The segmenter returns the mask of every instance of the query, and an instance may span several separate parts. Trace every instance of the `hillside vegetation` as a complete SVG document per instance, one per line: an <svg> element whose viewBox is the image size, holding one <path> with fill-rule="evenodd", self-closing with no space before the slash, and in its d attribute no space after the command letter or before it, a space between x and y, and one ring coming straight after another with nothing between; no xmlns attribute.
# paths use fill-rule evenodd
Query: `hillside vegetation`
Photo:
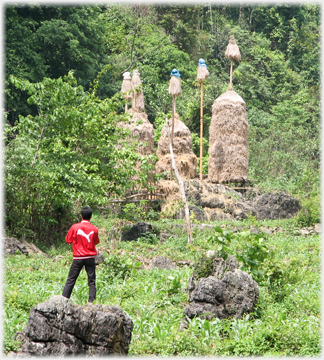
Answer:
<svg viewBox="0 0 324 360"><path fill-rule="evenodd" d="M87 204L95 210L93 222L103 233L101 246L107 262L98 267L98 303L119 304L135 323L130 355L215 355L320 356L320 235L300 236L299 228L319 223L320 216L320 6L315 4L291 5L164 5L106 4L75 6L8 5L4 6L5 64L4 163L5 231L7 235L32 241L51 257L12 255L4 258L4 351L17 350L19 345L13 338L15 332L25 327L31 307L53 295L61 294L71 259L68 245L64 243L65 232L78 218L80 207ZM199 158L200 106L200 86L196 78L199 57L205 59L210 75L204 82L204 130L203 173L207 174L209 128L214 100L227 90L229 84L230 62L225 56L225 49L232 34L241 52L241 62L234 61L233 88L245 101L249 126L249 180L262 191L285 191L301 200L302 209L295 219L258 221L254 218L210 223L216 228L203 231L193 230L193 244L188 244L182 220L174 220L153 210L146 212L145 207L129 205L121 214L109 213L109 199L123 198L130 189L145 188L152 191L159 176L149 176L157 156L143 157L136 151L137 143L128 139L128 132L118 125L128 120L124 113L125 101L120 92L124 72L138 70L142 79L146 114L154 127L156 146L167 115L171 118L172 98L168 93L171 69L180 71L182 92L177 99L177 113L191 132L194 152ZM254 313L239 320L193 320L185 331L177 331L188 299L185 290L193 265L207 250L226 251L241 259L244 269L256 278L260 287L260 298ZM134 242L123 242L109 235L112 228L123 228L127 221L135 222L141 220L151 221L157 234L166 231L170 236L162 243L157 236L141 238ZM156 255L165 255L176 261L185 261L188 265L169 270L150 269L148 263ZM88 287L83 273L70 300L80 304L86 302ZM280 230L255 236L250 229L275 228Z"/></svg>

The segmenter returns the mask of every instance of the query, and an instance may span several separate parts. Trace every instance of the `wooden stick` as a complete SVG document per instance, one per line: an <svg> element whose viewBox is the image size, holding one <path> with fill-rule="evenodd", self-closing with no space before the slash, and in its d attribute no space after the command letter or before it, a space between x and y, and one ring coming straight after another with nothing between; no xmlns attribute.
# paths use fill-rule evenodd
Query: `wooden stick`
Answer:
<svg viewBox="0 0 324 360"><path fill-rule="evenodd" d="M192 245L192 236L189 211L184 188L184 185L181 177L176 166L171 139L169 125L166 119L166 126L167 124L169 142L171 159L172 161L172 166L176 177L178 181L179 186L182 197L182 200L184 204L186 223L187 223L188 243Z"/></svg>
<svg viewBox="0 0 324 360"><path fill-rule="evenodd" d="M173 148L174 127L174 123L175 107L175 95L173 95L172 113L172 123L171 140L171 144ZM170 181L172 181L173 174L172 171L172 163L171 161L170 176Z"/></svg>
<svg viewBox="0 0 324 360"><path fill-rule="evenodd" d="M202 166L203 148L203 81L201 81L201 97L200 122L200 179L202 182Z"/></svg>
<svg viewBox="0 0 324 360"><path fill-rule="evenodd" d="M233 59L231 59L230 75L230 83L229 90L232 90L232 78L233 64Z"/></svg>

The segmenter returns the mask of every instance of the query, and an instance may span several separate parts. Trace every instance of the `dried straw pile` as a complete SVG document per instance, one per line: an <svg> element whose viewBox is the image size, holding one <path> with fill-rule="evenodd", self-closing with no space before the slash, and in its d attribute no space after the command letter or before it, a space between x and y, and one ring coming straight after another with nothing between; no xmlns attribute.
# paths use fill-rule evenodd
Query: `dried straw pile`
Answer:
<svg viewBox="0 0 324 360"><path fill-rule="evenodd" d="M174 68L173 72L178 75L177 76L171 75L168 92L170 92L168 93L175 96L179 96L181 93L181 82L179 73Z"/></svg>
<svg viewBox="0 0 324 360"><path fill-rule="evenodd" d="M231 34L230 39L225 52L225 56L230 59L232 60L236 59L235 60L239 61L241 60L241 56L240 51L238 45L237 45L233 35L232 36Z"/></svg>
<svg viewBox="0 0 324 360"><path fill-rule="evenodd" d="M143 91L136 91L135 89L142 84L142 82L139 76L141 74L137 71L139 70L134 70L131 82L132 82L133 93L132 100L132 109L139 112L144 111L144 96Z"/></svg>
<svg viewBox="0 0 324 360"><path fill-rule="evenodd" d="M211 181L220 183L233 182L242 182L247 180L248 172L248 125L246 111L246 104L242 98L234 91L228 90L214 101L212 108L212 118L209 130L209 148L208 179Z"/></svg>
<svg viewBox="0 0 324 360"><path fill-rule="evenodd" d="M197 80L200 82L204 81L210 74L208 70L204 59L199 59L199 63L197 71Z"/></svg>
<svg viewBox="0 0 324 360"><path fill-rule="evenodd" d="M142 112L140 113L131 109L130 109L128 113L133 115L132 116L129 123L122 123L123 128L128 128L131 132L131 137L136 139L139 143L138 150L140 154L145 155L149 155L155 153L154 142L154 130L153 126L150 122L146 113Z"/></svg>
<svg viewBox="0 0 324 360"><path fill-rule="evenodd" d="M179 116L176 112L174 122L174 128L173 149L176 163L180 176L185 179L193 178L196 176L197 158L192 149L192 140L190 131L186 125L179 119ZM162 173L166 171L170 171L171 164L171 160L168 135L166 126L164 126L161 133L161 137L158 142L157 155L159 159L155 166L156 172L158 173ZM171 127L172 119L169 119L168 122Z"/></svg>

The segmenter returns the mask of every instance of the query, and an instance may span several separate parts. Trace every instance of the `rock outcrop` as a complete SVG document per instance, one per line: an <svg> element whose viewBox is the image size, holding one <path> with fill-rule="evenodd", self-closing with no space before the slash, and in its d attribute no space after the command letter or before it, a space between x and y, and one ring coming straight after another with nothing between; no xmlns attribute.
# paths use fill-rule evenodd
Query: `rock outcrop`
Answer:
<svg viewBox="0 0 324 360"><path fill-rule="evenodd" d="M136 240L142 236L145 236L145 234L152 233L153 233L153 229L151 225L151 224L144 222L139 222L133 226L132 227L131 229L122 233L121 241L129 241Z"/></svg>
<svg viewBox="0 0 324 360"><path fill-rule="evenodd" d="M36 245L32 243L28 243L27 241L23 239L19 240L13 237L5 236L4 239L4 255L24 254L24 255L37 254L47 257L48 257L48 255L39 249Z"/></svg>
<svg viewBox="0 0 324 360"><path fill-rule="evenodd" d="M185 191L189 208L193 213L197 221L214 221L229 220L233 219L238 220L246 219L250 216L255 216L257 220L270 219L290 218L296 215L300 208L299 200L290 195L283 193L272 193L261 194L258 190L250 189L246 192L242 190L242 193L222 184L214 184L205 180L201 181L197 179L184 180ZM181 203L181 195L176 183L171 181L166 185L161 182L161 188L166 194L166 198L162 210L167 209L171 202L176 203ZM181 219L185 217L183 207L175 213L174 218Z"/></svg>
<svg viewBox="0 0 324 360"><path fill-rule="evenodd" d="M23 339L23 344L19 352L19 356L74 356L78 355L91 356L108 356L127 355L132 334L133 324L130 318L124 314L119 306L114 306L95 304L91 304L83 306L72 304L70 300L61 296L54 296L48 300L35 306L31 310L27 326L21 339Z"/></svg>
<svg viewBox="0 0 324 360"><path fill-rule="evenodd" d="M268 219L289 218L293 217L301 208L298 200L284 193L280 192L281 193L267 193L257 197L253 204L256 214L258 220Z"/></svg>
<svg viewBox="0 0 324 360"><path fill-rule="evenodd" d="M251 276L238 268L238 263L234 257L229 255L227 259L213 257L213 265L212 274L207 277L202 277L197 279L195 274L192 275L188 284L189 305L185 309L184 314L191 319L197 316L210 320L216 317L222 319L233 317L237 318L241 318L243 314L252 312L259 296L259 291L258 284L253 280Z"/></svg>

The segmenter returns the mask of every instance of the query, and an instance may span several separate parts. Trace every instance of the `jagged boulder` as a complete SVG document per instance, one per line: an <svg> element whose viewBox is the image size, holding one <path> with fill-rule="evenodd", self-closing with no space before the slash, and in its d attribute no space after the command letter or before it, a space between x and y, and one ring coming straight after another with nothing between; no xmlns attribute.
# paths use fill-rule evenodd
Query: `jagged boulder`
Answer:
<svg viewBox="0 0 324 360"><path fill-rule="evenodd" d="M282 192L277 193L267 193L257 197L253 202L253 206L258 220L269 219L290 218L296 215L301 208L299 201L295 198L289 195Z"/></svg>
<svg viewBox="0 0 324 360"><path fill-rule="evenodd" d="M27 326L24 332L23 343L18 355L33 356L33 355L42 356L74 356L78 355L93 356L108 356L127 355L131 338L133 326L132 320L128 316L123 313L122 309L118 306L91 304L83 306L72 304L70 300L61 296L54 296L46 301L37 305L31 309Z"/></svg>
<svg viewBox="0 0 324 360"><path fill-rule="evenodd" d="M151 269L155 268L162 269L171 269L175 268L175 266L172 260L173 259L168 258L164 256L157 256L153 258L150 263L150 267Z"/></svg>
<svg viewBox="0 0 324 360"><path fill-rule="evenodd" d="M136 240L142 236L143 236L148 233L153 233L153 229L151 225L151 224L144 222L138 222L138 223L134 225L131 229L122 233L121 241L129 241Z"/></svg>
<svg viewBox="0 0 324 360"><path fill-rule="evenodd" d="M23 239L19 240L13 237L5 236L4 239L4 255L11 255L19 253L26 255L34 254L38 254L43 256L48 257L48 255L39 249L35 244L27 242L27 241Z"/></svg>
<svg viewBox="0 0 324 360"><path fill-rule="evenodd" d="M252 312L259 296L259 291L258 284L253 280L251 276L238 268L238 263L234 257L230 255L226 260L220 257L214 257L209 261L213 261L211 275L198 278L195 272L190 278L188 284L188 295L189 303L183 314L191 319L197 316L210 320L216 317L222 319L233 317L237 318L241 318L243 314Z"/></svg>

